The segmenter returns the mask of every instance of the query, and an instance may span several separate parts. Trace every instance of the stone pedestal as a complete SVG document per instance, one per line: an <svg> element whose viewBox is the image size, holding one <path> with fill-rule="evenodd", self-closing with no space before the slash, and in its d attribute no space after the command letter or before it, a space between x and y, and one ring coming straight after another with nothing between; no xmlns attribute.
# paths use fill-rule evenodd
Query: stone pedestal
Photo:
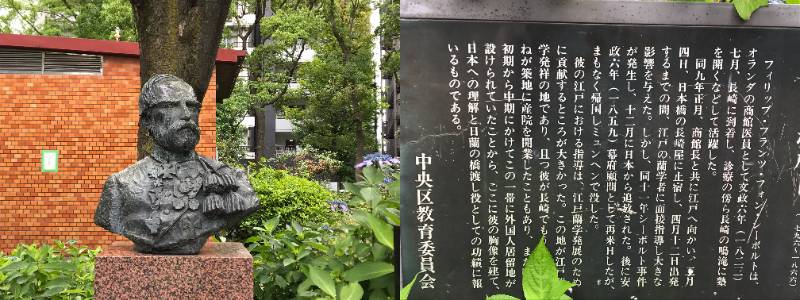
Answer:
<svg viewBox="0 0 800 300"><path fill-rule="evenodd" d="M105 248L96 258L95 267L95 299L101 300L108 299L244 299L248 300L253 299L252 257L241 243L207 243L198 255L154 255L135 252L130 241L118 241Z"/></svg>

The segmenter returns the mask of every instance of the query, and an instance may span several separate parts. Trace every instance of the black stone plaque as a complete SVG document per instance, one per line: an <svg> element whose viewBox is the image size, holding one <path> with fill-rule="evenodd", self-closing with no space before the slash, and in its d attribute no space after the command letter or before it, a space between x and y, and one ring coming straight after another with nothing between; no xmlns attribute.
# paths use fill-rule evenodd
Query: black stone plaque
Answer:
<svg viewBox="0 0 800 300"><path fill-rule="evenodd" d="M575 299L799 299L800 260L800 156L800 112L800 30L789 28L765 28L639 25L615 25L433 20L403 20L402 98L401 103L402 202L401 261L404 284L419 273L410 299L479 299L501 293L522 297L522 265L543 233L563 279L581 283L569 293Z"/></svg>

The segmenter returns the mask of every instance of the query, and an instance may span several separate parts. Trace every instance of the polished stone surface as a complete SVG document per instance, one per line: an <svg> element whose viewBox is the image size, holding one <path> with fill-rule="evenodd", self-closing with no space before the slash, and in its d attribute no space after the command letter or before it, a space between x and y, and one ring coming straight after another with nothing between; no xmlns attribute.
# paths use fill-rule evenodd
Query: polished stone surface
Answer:
<svg viewBox="0 0 800 300"><path fill-rule="evenodd" d="M96 257L95 268L95 299L101 300L106 299L252 299L253 284L252 265L252 257L241 243L207 243L197 255L178 255L144 254L133 250L133 244L128 241L119 241L106 248Z"/></svg>

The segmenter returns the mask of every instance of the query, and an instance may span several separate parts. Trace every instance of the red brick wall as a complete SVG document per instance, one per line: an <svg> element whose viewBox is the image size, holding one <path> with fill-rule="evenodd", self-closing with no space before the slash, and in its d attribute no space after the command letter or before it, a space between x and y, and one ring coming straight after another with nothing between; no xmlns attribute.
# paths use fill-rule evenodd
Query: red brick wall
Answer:
<svg viewBox="0 0 800 300"><path fill-rule="evenodd" d="M106 178L135 162L138 121L138 97L140 85L138 58L105 56L103 75L82 75L0 74L0 251L7 252L19 243L44 242L73 239L90 246L107 245L112 241L123 238L107 232L93 224L93 214ZM213 158L215 151L215 77L212 77L200 116L201 139L197 149L200 154ZM59 150L58 173L41 173L41 150Z"/></svg>

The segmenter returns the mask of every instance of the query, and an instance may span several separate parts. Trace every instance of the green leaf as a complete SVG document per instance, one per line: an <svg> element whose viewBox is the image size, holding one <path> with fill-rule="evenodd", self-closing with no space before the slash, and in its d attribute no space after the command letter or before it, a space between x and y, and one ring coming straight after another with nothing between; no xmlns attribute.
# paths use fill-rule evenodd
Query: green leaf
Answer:
<svg viewBox="0 0 800 300"><path fill-rule="evenodd" d="M519 298L516 298L516 297L504 294L495 294L497 295L493 295L486 298L488 300L519 300Z"/></svg>
<svg viewBox="0 0 800 300"><path fill-rule="evenodd" d="M363 262L356 265L349 270L343 273L343 277L346 281L353 282L358 282L375 278L394 272L394 267L391 263L381 262Z"/></svg>
<svg viewBox="0 0 800 300"><path fill-rule="evenodd" d="M761 7L768 5L768 0L732 0L733 4L737 12L741 19L745 20L745 21L750 19L753 12L754 12Z"/></svg>
<svg viewBox="0 0 800 300"><path fill-rule="evenodd" d="M400 189L400 181L396 181L398 180L392 182L387 185L387 188L390 194L394 197L399 197ZM800 1L800 0L796 0L796 1Z"/></svg>
<svg viewBox="0 0 800 300"><path fill-rule="evenodd" d="M380 289L374 290L374 289L370 291L369 300L385 300L389 299L389 297L384 290L385 289Z"/></svg>
<svg viewBox="0 0 800 300"><path fill-rule="evenodd" d="M363 225L368 226L368 219L370 214L364 211L360 210L353 210L351 215L354 219L360 223L365 224Z"/></svg>
<svg viewBox="0 0 800 300"><path fill-rule="evenodd" d="M572 287L576 285L575 284L569 281L564 280L560 280L554 284L549 294L552 298L553 297L566 296L565 292Z"/></svg>
<svg viewBox="0 0 800 300"><path fill-rule="evenodd" d="M312 266L309 266L309 277L315 285L319 287L322 291L333 297L336 297L336 290L334 281L330 274L322 270Z"/></svg>
<svg viewBox="0 0 800 300"><path fill-rule="evenodd" d="M268 233L272 233L279 223L280 219L280 216L277 216L265 222L264 223L263 225L266 230Z"/></svg>
<svg viewBox="0 0 800 300"><path fill-rule="evenodd" d="M548 299L560 299L564 292L575 284L558 278L558 271L551 255L544 242L544 237L542 237L533 252L528 258L523 269L523 290L525 299L533 299L537 300Z"/></svg>
<svg viewBox="0 0 800 300"><path fill-rule="evenodd" d="M252 236L246 239L245 239L244 243L247 244L252 244L262 240L259 236Z"/></svg>
<svg viewBox="0 0 800 300"><path fill-rule="evenodd" d="M418 272L413 278L412 281L403 287L400 292L400 299L403 300L408 300L409 295L416 281L419 274Z"/></svg>
<svg viewBox="0 0 800 300"><path fill-rule="evenodd" d="M384 210L383 214L392 225L396 226L400 226L400 223L399 210L395 209L387 209L385 210Z"/></svg>
<svg viewBox="0 0 800 300"><path fill-rule="evenodd" d="M66 287L62 286L58 286L56 287L48 288L45 292L39 295L37 295L37 298L47 298L51 297L60 293L66 289Z"/></svg>
<svg viewBox="0 0 800 300"><path fill-rule="evenodd" d="M351 283L343 287L340 292L339 300L360 300L362 297L364 292L361 286L358 282L351 282Z"/></svg>
<svg viewBox="0 0 800 300"><path fill-rule="evenodd" d="M784 3L789 4L800 4L800 0L788 0Z"/></svg>
<svg viewBox="0 0 800 300"><path fill-rule="evenodd" d="M313 283L310 278L309 278L301 282L297 287L297 291L298 295L302 295L306 293L308 290L313 284Z"/></svg>
<svg viewBox="0 0 800 300"><path fill-rule="evenodd" d="M303 229L303 228L296 220L292 220L291 222L291 226L297 234L302 233Z"/></svg>
<svg viewBox="0 0 800 300"><path fill-rule="evenodd" d="M385 222L380 220L376 216L372 215L368 215L367 221L370 227L375 235L376 239L382 244L393 250L394 250L394 242L393 227Z"/></svg>
<svg viewBox="0 0 800 300"><path fill-rule="evenodd" d="M394 289L394 278L393 274L388 274L383 276L369 280L368 285L371 291L381 290L386 289Z"/></svg>
<svg viewBox="0 0 800 300"><path fill-rule="evenodd" d="M70 283L69 279L65 278L57 278L59 279L50 280L46 283L45 288L50 289L57 288L61 288L59 289L63 290L69 287Z"/></svg>
<svg viewBox="0 0 800 300"><path fill-rule="evenodd" d="M19 262L14 262L9 264L2 268L0 268L0 271L2 271L6 273L11 273L26 268L31 264L25 261L17 261Z"/></svg>
<svg viewBox="0 0 800 300"><path fill-rule="evenodd" d="M542 237L532 253L528 258L523 269L523 290L525 299L546 299L547 293L552 289L553 281L558 279L558 274L557 269L550 253L544 243L544 237Z"/></svg>
<svg viewBox="0 0 800 300"><path fill-rule="evenodd" d="M569 296L565 294L563 294L559 300L571 300L573 299Z"/></svg>
<svg viewBox="0 0 800 300"><path fill-rule="evenodd" d="M363 199L373 207L377 205L377 204L381 199L381 197L379 189L375 187L365 187L360 190L360 194Z"/></svg>
<svg viewBox="0 0 800 300"><path fill-rule="evenodd" d="M350 182L344 182L343 185L344 183L345 190L351 193L356 195L360 194L360 191L363 187L356 185Z"/></svg>
<svg viewBox="0 0 800 300"><path fill-rule="evenodd" d="M56 261L54 262L50 262L44 265L42 268L43 271L57 271L65 273L70 273L75 272L76 268L76 266L68 262L62 261Z"/></svg>
<svg viewBox="0 0 800 300"><path fill-rule="evenodd" d="M368 166L364 168L363 169L363 173L365 178L367 182L373 185L376 185L382 183L384 178L384 175L380 168L373 166Z"/></svg>
<svg viewBox="0 0 800 300"><path fill-rule="evenodd" d="M295 262L297 260L287 257L283 259L283 266L288 266Z"/></svg>

